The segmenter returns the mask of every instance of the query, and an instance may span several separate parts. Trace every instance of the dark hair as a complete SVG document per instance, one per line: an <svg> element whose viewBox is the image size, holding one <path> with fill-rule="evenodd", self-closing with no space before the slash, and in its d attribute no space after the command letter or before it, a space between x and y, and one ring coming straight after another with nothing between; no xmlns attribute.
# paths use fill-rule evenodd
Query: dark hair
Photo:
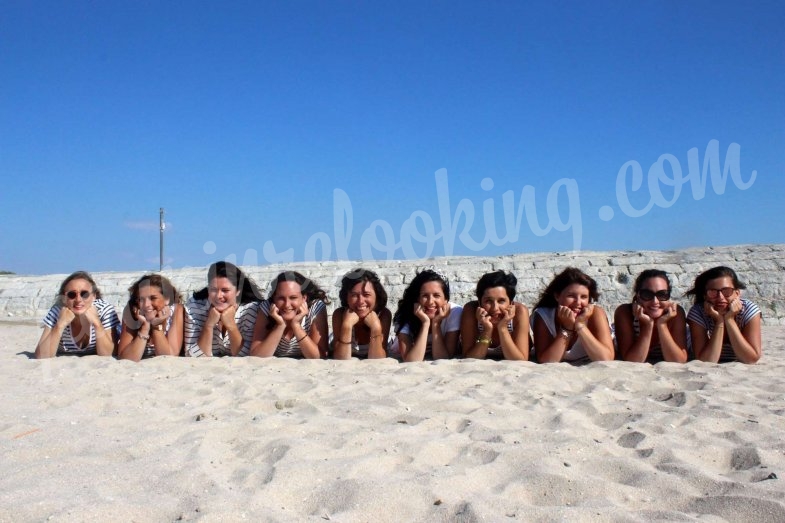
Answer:
<svg viewBox="0 0 785 523"><path fill-rule="evenodd" d="M100 299L102 296L94 280L88 272L84 271L76 271L69 275L65 279L61 284L58 293L57 298L61 300L65 293L66 286L72 281L80 279L84 280L91 284L92 291L96 299Z"/></svg>
<svg viewBox="0 0 785 523"><path fill-rule="evenodd" d="M285 282L295 282L301 287L301 291L306 297L308 305L317 300L321 300L326 304L331 303L325 291L318 286L314 281L295 271L286 271L281 273L272 280L269 291L268 300L272 301L279 284Z"/></svg>
<svg viewBox="0 0 785 523"><path fill-rule="evenodd" d="M505 273L502 269L494 272L484 274L477 283L475 294L480 302L485 291L490 288L503 287L506 291L508 298L512 301L516 294L517 279L513 273Z"/></svg>
<svg viewBox="0 0 785 523"><path fill-rule="evenodd" d="M707 284L711 280L723 277L731 277L734 288L741 290L746 288L746 285L740 281L735 271L729 267L723 266L718 266L707 270L697 276L692 288L686 292L687 296L691 295L694 296L694 304L704 304Z"/></svg>
<svg viewBox="0 0 785 523"><path fill-rule="evenodd" d="M305 295L307 305L310 307L314 301L320 300L326 304L331 303L325 291L320 287L314 281L295 271L286 271L279 274L271 281L269 293L267 300L271 302L273 301L278 285L284 282L295 282L300 286L302 294ZM268 318L268 329L272 329L276 323L271 314Z"/></svg>
<svg viewBox="0 0 785 523"><path fill-rule="evenodd" d="M445 296L445 300L449 300L450 296L450 291L449 282L446 277L431 269L425 269L416 275L405 290L402 297L398 303L398 307L393 317L393 321L396 326L396 331L399 331L403 326L408 325L411 333L412 338L415 338L422 326L422 321L418 318L414 312L414 304L418 302L421 287L426 283L433 281L440 282Z"/></svg>
<svg viewBox="0 0 785 523"><path fill-rule="evenodd" d="M348 307L348 295L352 288L359 283L363 282L367 282L371 284L376 294L376 302L374 311L379 313L387 306L388 296L378 276L375 272L365 269L357 268L345 274L341 281L341 287L339 291L339 297L341 306L345 308Z"/></svg>
<svg viewBox="0 0 785 523"><path fill-rule="evenodd" d="M668 293L671 293L672 289L670 280L666 272L658 269L648 269L641 272L636 279L633 286L633 297L635 297L646 280L654 278L661 278L666 281Z"/></svg>
<svg viewBox="0 0 785 523"><path fill-rule="evenodd" d="M262 300L262 292L249 276L245 275L242 270L231 262L223 261L218 261L209 266L207 279L208 286L198 291L193 294L194 299L201 300L207 299L209 294L209 283L216 277L227 278L240 292L238 300L238 304L245 304Z"/></svg>
<svg viewBox="0 0 785 523"><path fill-rule="evenodd" d="M592 278L580 270L574 267L568 267L558 274L553 279L542 293L534 309L542 307L552 308L558 306L555 296L561 292L570 285L575 284L583 285L588 288L590 297L590 302L596 302L599 297L596 281Z"/></svg>

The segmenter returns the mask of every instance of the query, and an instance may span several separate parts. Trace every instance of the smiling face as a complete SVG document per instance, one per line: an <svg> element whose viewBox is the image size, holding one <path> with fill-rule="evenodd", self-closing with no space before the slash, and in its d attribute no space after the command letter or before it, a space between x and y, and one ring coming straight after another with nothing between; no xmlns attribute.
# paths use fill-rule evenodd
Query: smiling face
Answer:
<svg viewBox="0 0 785 523"><path fill-rule="evenodd" d="M734 288L733 279L729 276L716 278L708 281L706 285L705 301L711 304L717 312L722 313L726 312L731 302L740 296L740 291Z"/></svg>
<svg viewBox="0 0 785 523"><path fill-rule="evenodd" d="M423 284L420 288L418 302L422 307L426 315L432 319L438 314L440 309L445 305L446 301L444 290L441 282L437 281L430 281Z"/></svg>
<svg viewBox="0 0 785 523"><path fill-rule="evenodd" d="M578 314L590 304L590 292L588 287L577 283L573 283L568 286L559 293L554 296L559 305L567 307L572 310L574 314Z"/></svg>
<svg viewBox="0 0 785 523"><path fill-rule="evenodd" d="M496 325L504 318L511 305L511 302L508 296L505 288L500 286L489 288L484 291L479 305L488 313L492 324Z"/></svg>
<svg viewBox="0 0 785 523"><path fill-rule="evenodd" d="M138 304L139 312L149 321L155 318L160 311L169 304L169 300L163 296L161 288L155 285L145 284L141 284L139 288Z"/></svg>
<svg viewBox="0 0 785 523"><path fill-rule="evenodd" d="M297 282L291 281L282 281L277 286L273 298L273 302L278 309L280 316L286 321L290 321L296 316L299 309L306 300L305 296L302 292L301 286Z"/></svg>
<svg viewBox="0 0 785 523"><path fill-rule="evenodd" d="M351 289L347 296L347 304L349 309L353 311L362 319L375 309L376 305L376 293L372 284L367 281L356 283Z"/></svg>
<svg viewBox="0 0 785 523"><path fill-rule="evenodd" d="M63 299L64 305L77 315L83 314L93 303L95 296L92 285L89 281L82 279L74 279L65 286L63 294Z"/></svg>
<svg viewBox="0 0 785 523"><path fill-rule="evenodd" d="M210 303L217 311L222 312L232 306L237 304L237 299L240 293L228 278L224 277L215 277L210 282L208 288L208 299Z"/></svg>
<svg viewBox="0 0 785 523"><path fill-rule="evenodd" d="M670 302L670 296L667 300L664 295L669 294L668 283L664 278L658 277L652 277L643 281L637 294L636 299L637 303L642 307L646 315L653 319L659 318L665 311Z"/></svg>

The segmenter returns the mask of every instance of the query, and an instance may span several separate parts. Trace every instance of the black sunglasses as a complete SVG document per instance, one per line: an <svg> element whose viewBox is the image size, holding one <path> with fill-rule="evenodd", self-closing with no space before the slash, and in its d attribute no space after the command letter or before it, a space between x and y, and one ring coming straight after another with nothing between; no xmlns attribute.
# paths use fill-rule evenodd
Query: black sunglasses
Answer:
<svg viewBox="0 0 785 523"><path fill-rule="evenodd" d="M648 289L642 289L638 291L638 297L643 301L651 301L656 297L660 301L668 301L670 298L670 291L666 290L662 290L654 292Z"/></svg>
<svg viewBox="0 0 785 523"><path fill-rule="evenodd" d="M83 299L87 299L92 293L91 291L83 290L79 292L75 291L71 290L73 291L70 291L65 294L67 298L72 300L79 296Z"/></svg>
<svg viewBox="0 0 785 523"><path fill-rule="evenodd" d="M726 298L730 298L732 296L736 289L732 287L725 287L721 289L706 289L706 296L711 299L717 298L720 293Z"/></svg>

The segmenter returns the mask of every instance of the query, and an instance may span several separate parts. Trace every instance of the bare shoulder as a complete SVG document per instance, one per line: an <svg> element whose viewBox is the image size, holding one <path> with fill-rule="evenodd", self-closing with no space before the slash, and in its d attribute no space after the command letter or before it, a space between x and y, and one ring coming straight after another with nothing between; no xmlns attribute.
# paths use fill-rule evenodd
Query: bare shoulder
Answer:
<svg viewBox="0 0 785 523"><path fill-rule="evenodd" d="M473 314L476 310L478 306L478 301L474 300L463 305L463 311L465 312L469 312Z"/></svg>
<svg viewBox="0 0 785 523"><path fill-rule="evenodd" d="M619 321L619 319L625 319L629 316L631 318L633 314L632 311L632 303L625 303L620 305L615 309L614 316L615 321Z"/></svg>
<svg viewBox="0 0 785 523"><path fill-rule="evenodd" d="M514 305L517 313L525 312L528 315L529 311L525 304L524 304L520 302L514 302Z"/></svg>

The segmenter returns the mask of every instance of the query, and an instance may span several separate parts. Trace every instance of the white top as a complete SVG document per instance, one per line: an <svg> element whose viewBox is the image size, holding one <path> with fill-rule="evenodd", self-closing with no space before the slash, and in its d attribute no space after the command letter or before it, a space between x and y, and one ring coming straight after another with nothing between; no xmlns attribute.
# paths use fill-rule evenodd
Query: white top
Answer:
<svg viewBox="0 0 785 523"><path fill-rule="evenodd" d="M569 349L565 351L561 361L573 364L580 364L587 363L591 361L582 344L582 341L579 337ZM534 329L535 317L540 316L547 327L550 333L554 338L557 336L556 319L556 308L551 308L541 307L534 310L534 314L531 317L531 324ZM536 346L533 350L535 352Z"/></svg>
<svg viewBox="0 0 785 523"><path fill-rule="evenodd" d="M447 318L441 322L440 329L443 336L450 332L460 331L461 318L463 306L449 301L450 309L449 314ZM425 354L425 360L432 359L432 336L429 331L427 339ZM404 334L411 337L410 325L406 324L398 332L398 334ZM389 352L398 357L400 356L400 350L396 342Z"/></svg>
<svg viewBox="0 0 785 523"><path fill-rule="evenodd" d="M70 321L63 331L57 350L57 355L92 355L96 354L96 342L95 329L90 324L89 341L87 346L82 348L72 336ZM118 330L120 323L118 316L113 306L102 299L94 299L93 304L97 312L103 327L106 331ZM43 320L43 324L50 328L54 328L59 318L60 312L64 305L60 304L55 304L48 312Z"/></svg>
<svg viewBox="0 0 785 523"><path fill-rule="evenodd" d="M197 343L207 318L211 306L209 300L198 300L192 297L185 306L185 324L184 328L185 350L186 355L196 357L205 355ZM243 344L237 356L245 356L249 355L257 315L259 307L257 301L239 305L234 317L243 339ZM229 333L221 333L221 328L217 325L213 329L212 344L213 356L231 356Z"/></svg>
<svg viewBox="0 0 785 523"><path fill-rule="evenodd" d="M146 342L145 348L141 358L142 359L150 358L155 356L155 346L151 336ZM170 305L171 314L167 319L164 325L164 335L167 336L170 329L177 310L178 304ZM177 349L178 351L177 355L179 355L179 349Z"/></svg>

